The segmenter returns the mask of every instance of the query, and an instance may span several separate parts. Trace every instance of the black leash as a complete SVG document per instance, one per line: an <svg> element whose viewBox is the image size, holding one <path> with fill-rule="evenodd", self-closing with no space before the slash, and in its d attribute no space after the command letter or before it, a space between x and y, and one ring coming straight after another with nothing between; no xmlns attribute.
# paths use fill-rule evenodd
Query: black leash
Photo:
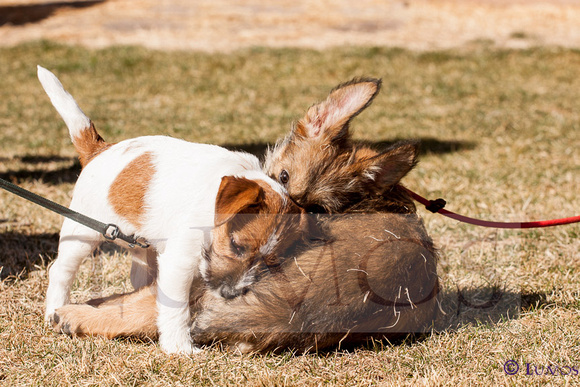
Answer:
<svg viewBox="0 0 580 387"><path fill-rule="evenodd" d="M128 236L122 233L117 225L111 224L106 224L82 214L61 205L38 195L0 178L0 187L14 194L30 201L58 214L72 220L101 233L106 239L112 241L120 239L128 243L131 247L138 246L142 248L148 248L150 243L134 236Z"/></svg>

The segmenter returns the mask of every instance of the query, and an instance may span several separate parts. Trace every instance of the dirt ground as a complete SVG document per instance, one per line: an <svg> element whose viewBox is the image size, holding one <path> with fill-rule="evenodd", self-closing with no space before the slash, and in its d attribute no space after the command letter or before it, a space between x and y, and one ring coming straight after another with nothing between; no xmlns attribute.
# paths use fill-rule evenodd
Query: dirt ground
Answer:
<svg viewBox="0 0 580 387"><path fill-rule="evenodd" d="M93 0L54 2L35 0L0 0L0 46L15 45L28 40L47 39L92 47L102 47L115 44L135 44L157 49L177 49L215 51L227 51L259 45L282 47L304 47L320 49L337 45L364 45L395 46L424 50L457 47L476 42L504 47L523 48L535 45L559 45L569 47L580 47L580 2L576 0L271 0Z"/></svg>

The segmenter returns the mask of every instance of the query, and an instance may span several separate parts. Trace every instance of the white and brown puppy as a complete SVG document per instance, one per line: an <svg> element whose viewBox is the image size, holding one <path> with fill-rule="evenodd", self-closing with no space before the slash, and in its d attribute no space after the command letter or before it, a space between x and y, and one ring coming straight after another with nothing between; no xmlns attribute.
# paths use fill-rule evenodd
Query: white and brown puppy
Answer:
<svg viewBox="0 0 580 387"><path fill-rule="evenodd" d="M229 151L217 146L192 143L164 136L139 137L114 144L106 143L73 98L51 72L39 66L38 77L53 104L68 126L72 141L79 154L83 168L75 187L70 208L101 221L118 225L123 232L147 239L154 249L154 254L133 250L141 258L146 257L151 265L156 251L158 269L156 283L158 317L157 322L162 350L171 353L191 353L197 350L192 344L189 329L191 324L188 303L192 281L204 275L203 248L215 237L220 240L214 242L230 253L221 255L226 262L220 263L220 280L228 280L229 288L240 292L252 282L252 268L258 257L274 254L300 236L300 229L304 224L300 216L279 220L282 215L290 213L298 214L302 212L287 196L285 189L262 172L258 159L250 154ZM58 256L50 270L45 319L50 323L56 323L54 315L56 309L69 303L70 288L80 264L104 239L99 233L66 218L61 229Z"/></svg>

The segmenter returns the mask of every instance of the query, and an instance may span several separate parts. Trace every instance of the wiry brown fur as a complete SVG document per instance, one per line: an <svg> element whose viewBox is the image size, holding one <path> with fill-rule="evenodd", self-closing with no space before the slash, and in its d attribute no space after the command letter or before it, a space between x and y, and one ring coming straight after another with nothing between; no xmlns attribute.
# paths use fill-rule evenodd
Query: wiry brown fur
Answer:
<svg viewBox="0 0 580 387"><path fill-rule="evenodd" d="M216 340L245 352L291 348L301 351L324 349L342 342L347 343L363 342L371 337L390 337L411 332L423 332L428 329L435 316L438 288L435 250L417 215L400 215L379 213L359 215L334 215L325 221L329 239L295 257L286 257L277 270L254 285L248 293L228 301L212 292L205 292L194 320L192 332L194 341L200 344L210 344Z"/></svg>
<svg viewBox="0 0 580 387"><path fill-rule="evenodd" d="M380 81L365 79L350 82L332 91L327 101L314 106L286 139L269 152L265 166L274 178L283 170L289 171L288 190L293 198L305 207L336 215L316 215L323 236L302 250L289 250L275 257L275 262L248 291L228 300L219 293L219 282L207 284L208 289L192 288L193 339L197 344L210 344L217 341L242 352L263 351L290 348L300 351L318 350L346 343L359 343L371 338L425 331L431 325L436 315L438 287L436 251L410 198L399 185L399 180L416 164L417 144L412 142L399 143L380 153L365 147L353 145L349 140L348 125L352 118L370 104L380 86ZM57 310L61 320L68 324L79 321L73 305ZM119 313L119 306L100 305L98 320L106 320L110 314ZM138 332L145 328L139 325L139 311L123 314L124 321L136 321L131 330ZM83 326L75 325L80 331L94 330L93 321L82 320ZM145 303L149 293L139 292ZM340 109L333 112L325 111L328 107ZM209 261L215 250L209 250Z"/></svg>

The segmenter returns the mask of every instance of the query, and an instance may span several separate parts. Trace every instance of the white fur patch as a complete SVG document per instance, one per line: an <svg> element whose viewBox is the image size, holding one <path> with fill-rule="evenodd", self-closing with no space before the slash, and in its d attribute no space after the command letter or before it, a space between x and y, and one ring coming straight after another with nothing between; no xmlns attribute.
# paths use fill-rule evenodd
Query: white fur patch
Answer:
<svg viewBox="0 0 580 387"><path fill-rule="evenodd" d="M274 230L274 231L269 237L266 243L260 247L259 251L261 255L265 256L268 255L274 251L279 242L279 239L277 234L277 230Z"/></svg>
<svg viewBox="0 0 580 387"><path fill-rule="evenodd" d="M255 281L256 280L255 273L256 267L254 266L249 270L244 273L244 275L236 285L236 290L241 290L248 286L252 285Z"/></svg>

